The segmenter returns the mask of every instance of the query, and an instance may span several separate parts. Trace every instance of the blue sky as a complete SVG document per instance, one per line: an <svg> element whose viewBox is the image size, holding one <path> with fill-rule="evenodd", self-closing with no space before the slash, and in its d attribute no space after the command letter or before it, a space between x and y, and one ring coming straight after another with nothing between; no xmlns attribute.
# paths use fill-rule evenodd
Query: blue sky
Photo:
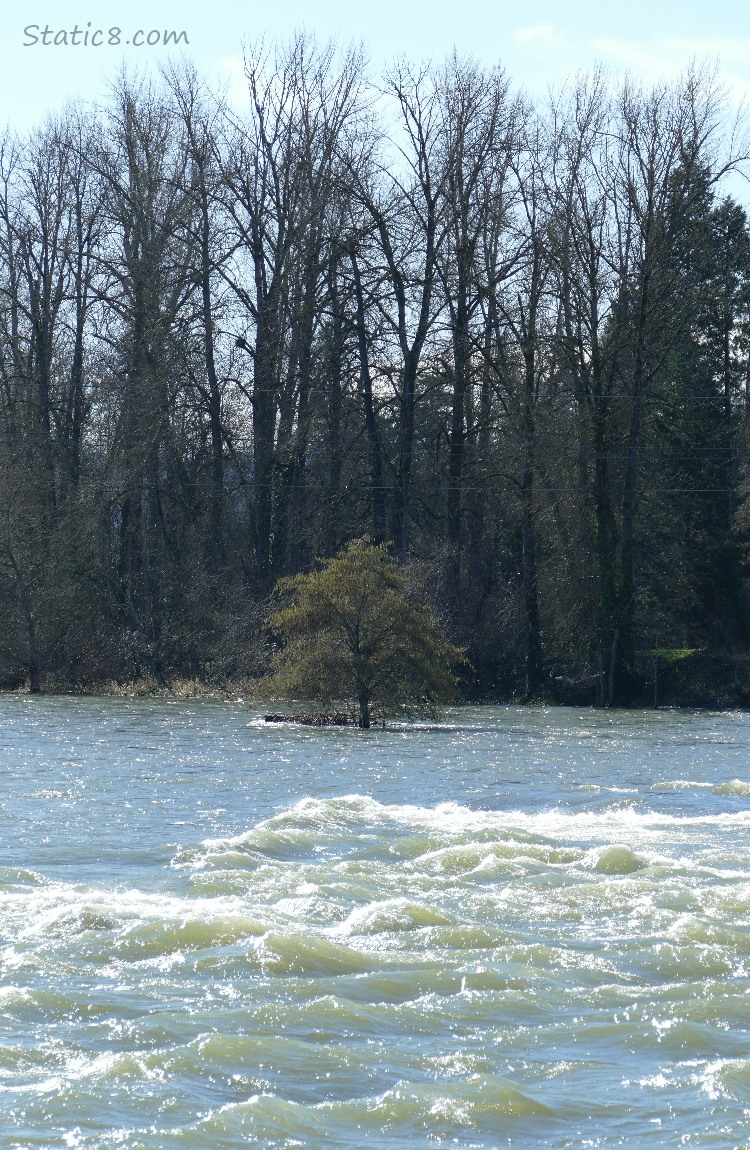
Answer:
<svg viewBox="0 0 750 1150"><path fill-rule="evenodd" d="M162 46L136 46L139 31L185 31L190 45L185 50L204 73L240 90L242 78L242 44L259 36L283 36L303 26L323 39L364 40L376 69L400 54L416 60L443 56L454 47L488 64L501 61L518 84L540 95L549 84L600 62L616 71L628 70L646 81L677 75L693 57L717 60L733 104L750 93L750 6L740 0L716 0L700 3L689 0L636 0L615 5L587 0L528 0L527 4L496 0L359 0L270 0L263 4L230 0L135 0L118 3L84 0L27 0L21 4L4 3L0 16L0 120L23 129L73 96L100 97L124 60L134 64L156 63L168 54ZM46 25L54 35L77 27L83 31L103 30L103 45L41 44L41 34ZM109 28L120 28L120 45L108 45Z"/></svg>

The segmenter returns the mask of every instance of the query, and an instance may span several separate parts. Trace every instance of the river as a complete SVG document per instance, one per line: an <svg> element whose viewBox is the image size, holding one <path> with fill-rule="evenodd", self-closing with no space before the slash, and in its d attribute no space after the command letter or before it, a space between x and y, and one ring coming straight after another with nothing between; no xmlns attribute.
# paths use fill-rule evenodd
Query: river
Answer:
<svg viewBox="0 0 750 1150"><path fill-rule="evenodd" d="M270 725L242 699L224 702L3 696L0 704L0 1147L170 1150L257 1147L479 1148L682 1147L739 1148L750 1136L750 715L478 707L450 710L444 723L366 732Z"/></svg>

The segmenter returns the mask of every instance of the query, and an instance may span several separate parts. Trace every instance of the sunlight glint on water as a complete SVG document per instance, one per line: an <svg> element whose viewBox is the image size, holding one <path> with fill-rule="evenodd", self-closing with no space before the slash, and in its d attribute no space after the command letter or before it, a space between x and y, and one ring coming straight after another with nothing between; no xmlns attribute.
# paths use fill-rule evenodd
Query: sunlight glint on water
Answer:
<svg viewBox="0 0 750 1150"><path fill-rule="evenodd" d="M220 1147L580 1147L741 1147L750 1139L750 716L473 708L452 712L446 725L371 732L270 727L245 704L6 697L0 700L0 1146L214 1150Z"/></svg>

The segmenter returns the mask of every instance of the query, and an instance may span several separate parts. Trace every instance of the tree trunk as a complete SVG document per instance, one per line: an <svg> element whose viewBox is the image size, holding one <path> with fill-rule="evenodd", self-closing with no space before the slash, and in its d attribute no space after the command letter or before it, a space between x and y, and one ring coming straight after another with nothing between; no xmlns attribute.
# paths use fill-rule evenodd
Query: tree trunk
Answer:
<svg viewBox="0 0 750 1150"><path fill-rule="evenodd" d="M215 363L214 332L211 291L210 225L208 195L206 187L204 166L202 161L199 165L200 181L200 238L202 318L204 350L204 358L208 388L211 447L211 479L208 536L209 560L223 564L225 560L223 536L224 450L221 420L221 397Z"/></svg>
<svg viewBox="0 0 750 1150"><path fill-rule="evenodd" d="M397 479L392 527L392 531L395 551L401 558L405 558L408 550L411 482L415 429L416 387L416 377L418 366L418 355L411 351L405 361L403 371L403 383L399 404Z"/></svg>
<svg viewBox="0 0 750 1150"><path fill-rule="evenodd" d="M358 725L360 729L370 729L371 724L370 703L369 693L365 688L361 688L359 692L359 704Z"/></svg>
<svg viewBox="0 0 750 1150"><path fill-rule="evenodd" d="M385 501L383 483L383 469L382 450L374 407L365 321L365 311L361 275L354 247L352 246L349 253L353 272L356 306L356 321L358 345L360 385L363 403L370 461L372 517L374 543L379 544L385 541Z"/></svg>
<svg viewBox="0 0 750 1150"><path fill-rule="evenodd" d="M252 410L255 513L255 568L260 592L268 590L272 581L272 503L274 448L276 413L276 371L277 361L276 318L274 314L274 300L264 300L259 312L255 357Z"/></svg>
<svg viewBox="0 0 750 1150"><path fill-rule="evenodd" d="M522 508L522 573L525 631L525 689L527 698L536 699L540 697L543 685L542 650L540 633L537 582L536 543L534 517L534 471L532 449L527 436L521 488Z"/></svg>
<svg viewBox="0 0 750 1150"><path fill-rule="evenodd" d="M467 287L465 269L461 266L453 330L454 383L451 404L451 422L449 434L448 481L447 490L447 540L448 544L447 587L448 599L456 608L460 600L462 553L462 483L465 447L465 409L469 370Z"/></svg>
<svg viewBox="0 0 750 1150"><path fill-rule="evenodd" d="M344 326L336 279L337 269L333 261L330 273L330 288L332 316L328 362L328 494L325 525L326 551L327 555L334 555L339 547L339 500L341 489L342 463L342 379L343 375L342 360L344 337Z"/></svg>
<svg viewBox="0 0 750 1150"><path fill-rule="evenodd" d="M40 693L41 687L39 661L36 638L36 630L29 599L27 586L20 568L12 551L8 547L8 553L15 576L21 612L27 639L27 666L29 678L29 693Z"/></svg>

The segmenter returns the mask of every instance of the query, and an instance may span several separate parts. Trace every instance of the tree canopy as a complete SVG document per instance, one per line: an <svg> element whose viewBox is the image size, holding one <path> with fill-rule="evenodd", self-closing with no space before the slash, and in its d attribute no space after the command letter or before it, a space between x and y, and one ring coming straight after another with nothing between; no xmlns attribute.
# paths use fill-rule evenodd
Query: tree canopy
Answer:
<svg viewBox="0 0 750 1150"><path fill-rule="evenodd" d="M404 572L389 555L386 545L376 545L367 537L352 541L334 557L322 561L318 570L280 580L275 592L289 603L269 616L268 623L283 640L283 648L275 654L265 688L272 694L315 701L323 706L344 704L352 708L360 728L369 728L374 715L432 713L436 704L455 698L457 682L452 670L466 659L463 653L443 634L433 612L416 598Z"/></svg>
<svg viewBox="0 0 750 1150"><path fill-rule="evenodd" d="M158 80L122 74L101 108L73 106L24 135L0 131L0 688L75 689L120 682L195 679L219 686L265 673L263 620L273 585L367 534L418 575L454 642L468 651L475 699L563 699L617 706L655 697L655 650L688 651L733 663L724 687L707 698L750 698L750 225L724 177L744 164L750 149L708 67L648 86L595 72L533 103L504 70L456 57L425 67L402 59L381 78L370 73L359 50L340 51L301 34L246 54L247 102L233 112L187 64L170 66Z"/></svg>

